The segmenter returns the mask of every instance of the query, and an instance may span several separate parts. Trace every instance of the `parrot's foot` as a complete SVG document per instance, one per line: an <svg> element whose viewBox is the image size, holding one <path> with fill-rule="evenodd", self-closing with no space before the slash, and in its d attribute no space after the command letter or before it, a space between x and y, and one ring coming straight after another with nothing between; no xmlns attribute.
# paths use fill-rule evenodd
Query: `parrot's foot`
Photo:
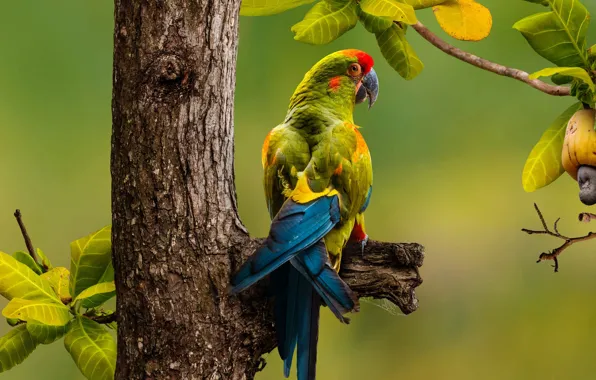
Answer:
<svg viewBox="0 0 596 380"><path fill-rule="evenodd" d="M361 253L363 257L364 255L364 251L369 239L369 236L367 235L366 234L363 240L362 238L361 245Z"/></svg>

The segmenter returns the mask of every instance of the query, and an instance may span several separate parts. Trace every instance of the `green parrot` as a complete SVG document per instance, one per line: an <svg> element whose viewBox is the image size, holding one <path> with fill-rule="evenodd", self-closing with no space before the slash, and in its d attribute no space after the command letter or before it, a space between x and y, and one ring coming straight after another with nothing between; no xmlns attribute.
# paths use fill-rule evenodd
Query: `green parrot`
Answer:
<svg viewBox="0 0 596 380"><path fill-rule="evenodd" d="M374 61L366 52L350 49L336 52L324 57L309 70L293 94L285 120L267 135L262 150L262 162L264 170L264 187L268 208L272 221L266 244L255 252L232 279L232 293L238 293L270 274L270 286L275 297L275 320L279 354L284 361L284 376L289 376L294 352L297 346L297 372L299 380L315 380L319 314L320 305L327 305L341 322L348 323L349 319L343 314L359 310L358 298L339 276L342 250L350 239L366 244L368 237L364 228L364 213L370 200L372 189L372 168L370 152L353 119L353 107L367 99L371 107L378 96L378 80L373 67Z"/></svg>

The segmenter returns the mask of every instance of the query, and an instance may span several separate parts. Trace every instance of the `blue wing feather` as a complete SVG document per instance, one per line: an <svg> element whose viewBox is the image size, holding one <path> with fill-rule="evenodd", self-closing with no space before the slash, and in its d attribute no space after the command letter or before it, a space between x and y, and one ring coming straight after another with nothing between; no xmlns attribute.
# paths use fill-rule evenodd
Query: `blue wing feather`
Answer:
<svg viewBox="0 0 596 380"><path fill-rule="evenodd" d="M300 204L288 199L272 222L270 232L265 245L256 251L232 279L232 293L237 293L249 287L288 261L298 253L319 241L332 229L339 220L340 215L339 208L339 202L337 196L328 197L324 196L305 204Z"/></svg>

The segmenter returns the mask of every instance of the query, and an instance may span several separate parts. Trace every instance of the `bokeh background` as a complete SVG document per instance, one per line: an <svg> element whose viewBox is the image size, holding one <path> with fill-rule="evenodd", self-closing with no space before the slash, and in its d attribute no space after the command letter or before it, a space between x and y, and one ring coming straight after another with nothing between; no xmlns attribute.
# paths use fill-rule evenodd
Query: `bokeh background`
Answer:
<svg viewBox="0 0 596 380"><path fill-rule="evenodd" d="M476 69L442 53L411 31L409 39L427 67L414 81L404 81L383 61L374 38L359 25L329 46L315 47L294 42L289 28L307 11L308 5L275 17L241 18L235 117L237 183L241 217L253 234L263 236L269 227L261 186L260 149L265 133L283 119L290 95L308 68L325 54L344 48L361 48L375 57L382 90L378 102L370 112L360 106L355 116L372 152L375 174L375 193L367 213L367 226L373 239L420 242L427 248L418 311L408 316L395 316L367 303L349 326L340 325L327 310L322 314L318 374L324 380L350 379L592 379L596 370L596 243L587 242L573 247L562 256L560 273L554 274L548 263L534 263L539 253L560 243L552 238L521 234L521 227L540 228L532 204L538 202L550 222L561 216L560 229L568 234L583 234L591 227L577 222L577 213L588 210L577 199L577 185L566 175L547 188L528 194L521 187L521 172L528 153L548 125L573 99L550 97L516 81ZM110 223L110 187L109 164L113 4L108 1L3 1L0 13L0 249L8 253L25 248L12 212L20 207L35 245L43 249L55 264L69 266L69 242ZM479 44L454 41L441 32L430 10L418 12L420 19L443 38L478 55L531 72L548 66L510 26L522 17L541 10L539 6L515 0L481 0L493 12L493 33ZM4 379L83 379L60 342L38 348L25 363L0 376ZM281 363L274 351L258 380L281 379ZM592 26L588 40L596 44L596 25ZM596 4L587 0L583 1L594 14ZM9 326L0 323L0 333L5 333Z"/></svg>

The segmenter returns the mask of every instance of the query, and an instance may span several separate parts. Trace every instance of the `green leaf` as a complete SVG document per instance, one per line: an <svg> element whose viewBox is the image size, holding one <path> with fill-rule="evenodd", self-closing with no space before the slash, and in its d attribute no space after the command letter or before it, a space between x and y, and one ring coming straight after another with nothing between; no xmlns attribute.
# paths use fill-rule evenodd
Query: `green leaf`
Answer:
<svg viewBox="0 0 596 380"><path fill-rule="evenodd" d="M524 0L531 3L541 4L540 5L546 6L550 5L548 4L548 0Z"/></svg>
<svg viewBox="0 0 596 380"><path fill-rule="evenodd" d="M15 318L6 318L7 324L13 327L18 325L22 323L24 322L20 320Z"/></svg>
<svg viewBox="0 0 596 380"><path fill-rule="evenodd" d="M293 39L306 43L319 45L331 42L356 25L358 19L357 12L357 4L353 1L344 2L333 0L323 0L313 6L307 13L302 21L294 25L291 29L295 35Z"/></svg>
<svg viewBox="0 0 596 380"><path fill-rule="evenodd" d="M52 269L52 265L50 261L45 254L40 248L37 248L36 250L37 254L41 261L42 267L47 270Z"/></svg>
<svg viewBox="0 0 596 380"><path fill-rule="evenodd" d="M373 33L381 33L388 29L393 25L393 21L389 18L385 17L377 17L369 14L363 11L358 7L358 13L359 19L361 23L368 32Z"/></svg>
<svg viewBox="0 0 596 380"><path fill-rule="evenodd" d="M29 300L17 298L13 298L2 311L3 316L7 318L15 318L24 321L29 321L34 320L40 323L53 326L63 326L67 324L71 318L69 308L62 304L56 301L44 300Z"/></svg>
<svg viewBox="0 0 596 380"><path fill-rule="evenodd" d="M587 71L581 68L577 67L559 67L557 68L549 68L543 69L530 75L528 79L536 79L540 77L547 76L551 76L555 74L559 74L579 79L581 82L585 83L589 86L590 90L595 91L595 86Z"/></svg>
<svg viewBox="0 0 596 380"><path fill-rule="evenodd" d="M392 20L406 23L407 24L415 24L417 20L414 9L412 6L392 0L360 0L360 6L363 11L371 15L379 17L386 17Z"/></svg>
<svg viewBox="0 0 596 380"><path fill-rule="evenodd" d="M0 372L4 372L21 363L33 352L37 345L26 328L26 325L19 325L11 330L0 339Z"/></svg>
<svg viewBox="0 0 596 380"><path fill-rule="evenodd" d="M0 252L0 294L9 300L15 297L32 300L37 299L49 299L59 301L47 280L39 276L28 267L15 259L6 253Z"/></svg>
<svg viewBox="0 0 596 380"><path fill-rule="evenodd" d="M559 177L564 171L562 164L562 151L566 127L569 120L574 113L582 107L581 103L576 103L563 112L560 116L558 116L544 133L529 155L523 170L522 179L523 188L527 192L532 192L551 183Z"/></svg>
<svg viewBox="0 0 596 380"><path fill-rule="evenodd" d="M110 380L114 378L115 365L116 359L116 344L110 333L99 324L85 317L77 317L71 323L69 330L64 339L64 344L66 349L71 355L77 366L86 378L90 380Z"/></svg>
<svg viewBox="0 0 596 380"><path fill-rule="evenodd" d="M30 255L30 254L22 251L18 251L14 253L13 252L13 256L16 260L30 268L30 269L38 275L42 273L42 269Z"/></svg>
<svg viewBox="0 0 596 380"><path fill-rule="evenodd" d="M311 3L315 0L243 0L240 9L240 15L245 16L264 16L277 14L302 5Z"/></svg>
<svg viewBox="0 0 596 380"><path fill-rule="evenodd" d="M56 267L51 269L47 272L41 275L41 277L47 280L50 284L55 293L60 299L62 303L67 304L71 302L72 298L70 294L69 287L69 283L70 273L67 268L61 267Z"/></svg>
<svg viewBox="0 0 596 380"><path fill-rule="evenodd" d="M86 237L77 240L71 243L70 291L71 296L75 297L84 290L93 285L97 284L100 280L107 281L113 280L113 267L111 265L111 226L106 226L100 230ZM110 272L112 278L106 278Z"/></svg>
<svg viewBox="0 0 596 380"><path fill-rule="evenodd" d="M574 79L571 84L570 91L570 95L577 98L581 102L591 105L595 104L594 103L594 92L590 85L584 82L577 79Z"/></svg>
<svg viewBox="0 0 596 380"><path fill-rule="evenodd" d="M68 330L68 324L61 326L54 326L41 323L35 320L31 320L26 323L26 327L30 334L33 339L37 342L43 344L50 344L64 336Z"/></svg>
<svg viewBox="0 0 596 380"><path fill-rule="evenodd" d="M416 10L421 9L428 8L445 3L446 2L450 0L401 0L401 2L407 4L411 6Z"/></svg>
<svg viewBox="0 0 596 380"><path fill-rule="evenodd" d="M552 82L557 85L565 85L571 83L573 80L574 79L570 76L558 74L553 74L553 76L551 78Z"/></svg>
<svg viewBox="0 0 596 380"><path fill-rule="evenodd" d="M586 49L586 35L589 23L589 13L579 0L547 0L552 10L527 17L517 22L513 27L521 32L535 51L540 55L558 66L572 67L576 66L589 68Z"/></svg>
<svg viewBox="0 0 596 380"><path fill-rule="evenodd" d="M382 33L375 35L382 54L390 65L405 79L410 80L417 76L422 70L424 66L406 39L405 32L399 25L394 25Z"/></svg>
<svg viewBox="0 0 596 380"><path fill-rule="evenodd" d="M101 305L108 300L114 296L116 292L115 284L112 280L112 282L106 282L97 284L88 288L79 294L75 300L75 302L82 301L82 306L85 308L90 308L97 307Z"/></svg>

